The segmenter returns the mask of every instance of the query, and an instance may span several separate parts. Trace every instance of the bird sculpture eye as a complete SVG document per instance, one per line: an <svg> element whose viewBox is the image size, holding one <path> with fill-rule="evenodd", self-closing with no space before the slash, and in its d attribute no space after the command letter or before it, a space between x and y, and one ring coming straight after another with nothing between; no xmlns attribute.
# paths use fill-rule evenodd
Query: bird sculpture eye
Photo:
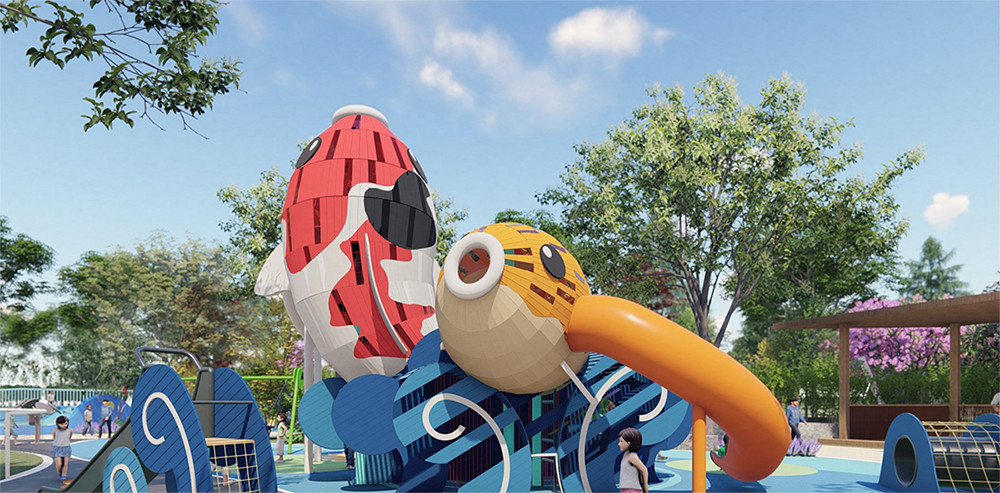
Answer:
<svg viewBox="0 0 1000 493"><path fill-rule="evenodd" d="M560 279L564 277L566 273L565 263L556 247L551 244L541 246L540 253L543 265L548 272L555 278Z"/></svg>
<svg viewBox="0 0 1000 493"><path fill-rule="evenodd" d="M319 137L317 137L311 141L309 145L305 148L296 161L295 168L299 168L308 162L316 153L322 143L322 139Z"/></svg>

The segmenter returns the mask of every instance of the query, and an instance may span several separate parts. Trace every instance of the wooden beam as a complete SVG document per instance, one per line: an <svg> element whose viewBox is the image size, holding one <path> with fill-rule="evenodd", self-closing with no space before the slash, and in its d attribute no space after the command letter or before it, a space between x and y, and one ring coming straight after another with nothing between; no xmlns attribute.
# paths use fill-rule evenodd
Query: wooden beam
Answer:
<svg viewBox="0 0 1000 493"><path fill-rule="evenodd" d="M775 323L772 327L779 330L791 329L837 328L844 324L854 328L906 327L946 327L953 323L965 325L1000 322L1000 291L990 293L908 304L888 308L848 313L802 320L794 320Z"/></svg>
<svg viewBox="0 0 1000 493"><path fill-rule="evenodd" d="M961 399L961 369L960 352L961 348L960 333L960 324L950 324L950 374L949 405L949 420L954 421L959 421L959 407Z"/></svg>
<svg viewBox="0 0 1000 493"><path fill-rule="evenodd" d="M838 438L843 439L849 439L849 432L848 428L849 416L850 387L849 376L850 359L849 354L849 327L842 325L839 329L839 346L838 350L839 370L839 406L838 413L839 419L838 423L839 429Z"/></svg>

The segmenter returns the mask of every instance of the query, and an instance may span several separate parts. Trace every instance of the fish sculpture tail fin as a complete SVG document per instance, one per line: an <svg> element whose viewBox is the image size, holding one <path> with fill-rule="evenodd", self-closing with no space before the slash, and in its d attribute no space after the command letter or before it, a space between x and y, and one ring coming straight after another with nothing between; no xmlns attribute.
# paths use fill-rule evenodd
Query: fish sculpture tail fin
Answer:
<svg viewBox="0 0 1000 493"><path fill-rule="evenodd" d="M290 291L290 285L287 270L285 265L283 245L279 244L271 253L259 273L254 287L254 291L257 295L264 296L274 296L284 292Z"/></svg>

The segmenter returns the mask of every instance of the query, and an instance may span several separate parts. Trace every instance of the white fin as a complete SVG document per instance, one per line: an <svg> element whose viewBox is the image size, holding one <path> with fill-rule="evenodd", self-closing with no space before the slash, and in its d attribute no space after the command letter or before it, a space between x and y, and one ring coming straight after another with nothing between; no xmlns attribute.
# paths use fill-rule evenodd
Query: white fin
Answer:
<svg viewBox="0 0 1000 493"><path fill-rule="evenodd" d="M289 280L284 258L283 242L277 246L271 253L260 271L254 287L254 292L261 296L273 296L283 292L290 292L290 287Z"/></svg>

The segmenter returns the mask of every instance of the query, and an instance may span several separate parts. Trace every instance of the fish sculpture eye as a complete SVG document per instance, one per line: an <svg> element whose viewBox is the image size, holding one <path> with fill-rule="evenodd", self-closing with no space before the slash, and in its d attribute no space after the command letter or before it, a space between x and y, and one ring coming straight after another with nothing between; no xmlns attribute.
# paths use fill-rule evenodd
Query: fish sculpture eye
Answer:
<svg viewBox="0 0 1000 493"><path fill-rule="evenodd" d="M305 164L314 157L319 148L322 143L322 139L316 136L302 152L296 161L295 168L299 168Z"/></svg>

